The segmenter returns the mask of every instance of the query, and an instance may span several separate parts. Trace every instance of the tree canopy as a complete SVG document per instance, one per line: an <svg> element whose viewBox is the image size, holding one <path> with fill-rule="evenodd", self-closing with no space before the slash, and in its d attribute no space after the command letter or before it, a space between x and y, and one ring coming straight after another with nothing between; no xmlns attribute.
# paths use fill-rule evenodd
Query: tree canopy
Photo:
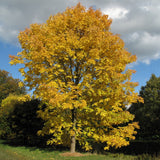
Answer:
<svg viewBox="0 0 160 160"><path fill-rule="evenodd" d="M134 87L139 84L131 81L131 76L135 71L130 69L126 70L126 65L136 61L136 56L131 54L125 49L125 45L120 36L111 32L110 26L112 21L99 10L95 10L91 8L87 9L79 3L74 7L68 8L63 12L50 17L44 24L31 24L30 27L21 32L18 37L23 51L16 56L11 56L11 64L24 64L24 67L19 70L25 78L23 84L35 90L34 94L45 102L48 107L39 111L39 116L46 121L39 134L53 134L52 138L48 140L48 144L61 144L71 146L71 152L75 152L76 141L84 148L88 150L92 149L92 142L104 143L106 149L128 145L130 139L134 139L135 129L139 125L135 122L131 123L135 116L131 114L125 109L127 105L142 100L134 91Z"/></svg>
<svg viewBox="0 0 160 160"><path fill-rule="evenodd" d="M135 121L139 121L140 129L137 136L138 139L149 140L154 140L159 139L160 131L160 115L159 117L160 109L160 77L156 77L153 73L150 78L147 82L145 86L142 86L140 92L140 96L143 97L144 101L144 103L134 103L129 109L129 111L134 114L135 114Z"/></svg>
<svg viewBox="0 0 160 160"><path fill-rule="evenodd" d="M7 97L10 93L21 94L25 94L26 91L24 87L20 88L18 85L18 84L20 81L19 79L15 79L9 74L10 73L4 70L0 70L0 104L1 102L1 101Z"/></svg>

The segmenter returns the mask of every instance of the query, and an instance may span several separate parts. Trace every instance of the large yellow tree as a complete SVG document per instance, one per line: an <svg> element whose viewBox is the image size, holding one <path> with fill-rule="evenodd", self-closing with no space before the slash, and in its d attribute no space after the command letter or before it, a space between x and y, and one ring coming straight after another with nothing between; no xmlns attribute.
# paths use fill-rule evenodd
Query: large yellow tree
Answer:
<svg viewBox="0 0 160 160"><path fill-rule="evenodd" d="M24 67L19 70L25 78L23 83L31 89L35 89L34 94L41 99L47 104L47 108L39 110L39 116L45 120L44 126L38 134L52 134L53 138L48 140L48 144L57 144L70 145L71 152L75 152L77 140L84 149L88 150L92 149L92 143L94 142L106 144L104 150L113 147L119 147L129 145L129 140L134 139L135 129L138 128L138 123L132 122L134 116L125 110L126 106L134 102L143 100L134 92L134 88L138 84L131 81L131 75L136 71L130 70L126 70L126 65L136 61L136 56L131 54L125 49L123 40L119 36L112 33L110 29L111 20L99 10L95 10L91 8L87 9L79 3L76 7L68 8L63 12L49 17L45 24L33 24L28 28L21 32L18 37L23 50L16 56L11 56L11 64L24 64Z"/></svg>

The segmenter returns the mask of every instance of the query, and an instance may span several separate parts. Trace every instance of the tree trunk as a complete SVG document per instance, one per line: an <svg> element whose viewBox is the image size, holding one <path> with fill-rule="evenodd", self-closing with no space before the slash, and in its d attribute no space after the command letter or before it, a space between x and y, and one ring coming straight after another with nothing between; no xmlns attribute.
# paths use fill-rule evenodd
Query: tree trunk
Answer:
<svg viewBox="0 0 160 160"><path fill-rule="evenodd" d="M75 153L76 149L76 135L75 135L71 137L71 146L70 151L71 153Z"/></svg>
<svg viewBox="0 0 160 160"><path fill-rule="evenodd" d="M71 143L70 152L73 153L76 151L76 109L75 108L71 110L72 114L72 120L73 126L72 124L72 129L74 133L71 137Z"/></svg>

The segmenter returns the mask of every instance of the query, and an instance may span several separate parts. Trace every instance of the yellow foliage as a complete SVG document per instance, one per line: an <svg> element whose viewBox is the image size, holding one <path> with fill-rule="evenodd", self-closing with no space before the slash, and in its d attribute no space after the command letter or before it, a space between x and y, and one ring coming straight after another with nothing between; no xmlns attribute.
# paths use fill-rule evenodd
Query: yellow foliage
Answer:
<svg viewBox="0 0 160 160"><path fill-rule="evenodd" d="M24 67L19 70L25 78L25 85L31 89L35 89L35 93L36 97L42 99L47 105L46 109L38 112L39 116L43 118L46 122L39 134L53 134L53 138L48 141L48 144L58 143L57 144L69 145L71 136L75 134L76 138L83 147L87 150L92 149L88 137L94 141L107 143L104 149L109 149L109 147L121 147L129 144L129 139L134 139L135 130L139 125L131 122L135 117L125 110L126 106L137 101L144 101L134 92L134 88L139 84L130 81L132 74L136 71L130 70L126 70L126 65L136 61L136 56L131 54L125 49L123 40L119 36L112 33L110 27L112 20L110 19L99 10L95 10L91 8L87 9L79 3L77 6L66 9L63 13L59 13L53 16L50 16L46 23L40 24L33 24L28 28L20 33L18 37L23 50L16 56L11 56L11 64L24 64ZM19 100L25 100L24 97ZM120 125L125 127L118 127Z"/></svg>
<svg viewBox="0 0 160 160"><path fill-rule="evenodd" d="M17 103L20 104L27 101L31 100L31 99L30 95L18 95L10 94L8 97L2 100L0 110L0 114L8 115L9 114L13 111L15 106Z"/></svg>

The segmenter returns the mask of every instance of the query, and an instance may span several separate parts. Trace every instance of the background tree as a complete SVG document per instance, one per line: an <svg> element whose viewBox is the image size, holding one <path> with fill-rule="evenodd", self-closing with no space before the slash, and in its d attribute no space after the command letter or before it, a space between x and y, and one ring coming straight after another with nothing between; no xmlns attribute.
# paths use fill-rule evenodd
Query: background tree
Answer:
<svg viewBox="0 0 160 160"><path fill-rule="evenodd" d="M25 65L20 71L25 78L23 83L31 89L35 89L34 94L46 102L48 107L43 110L39 111L39 115L45 122L43 129L38 133L42 135L47 134L53 134L52 138L48 140L48 144L57 144L70 145L71 152L75 152L76 144L76 139L85 150L90 150L92 142L105 143L105 150L112 146L117 148L123 146L128 145L130 139L134 139L135 129L139 125L135 122L131 122L134 116L125 110L125 106L140 99L136 93L134 93L134 88L138 84L130 81L133 70L125 70L126 65L135 61L137 57L130 54L124 47L124 43L118 35L114 35L110 30L111 21L107 15L103 15L100 10L95 10L91 8L86 9L79 3L76 7L68 8L63 12L49 18L45 24L33 24L24 31L19 34L19 40L23 50L16 56L11 56L12 59L11 64L15 64L20 63Z"/></svg>
<svg viewBox="0 0 160 160"><path fill-rule="evenodd" d="M153 73L151 77L147 82L146 85L141 87L140 94L141 98L142 96L144 100L144 103L134 103L129 109L129 111L134 114L135 114L135 121L139 121L140 129L137 135L137 138L145 140L155 140L160 138L160 116L159 117L160 111L160 77L156 77Z"/></svg>
<svg viewBox="0 0 160 160"><path fill-rule="evenodd" d="M12 143L28 145L38 145L38 146L46 144L46 139L41 137L37 135L37 131L41 129L44 123L42 119L37 117L37 112L40 108L38 107L41 103L41 101L37 99L31 99L29 95L14 95L10 94L8 97L3 100L2 101L2 105L0 109L0 134L1 138L3 138L7 140L10 140ZM45 108L44 104L42 108Z"/></svg>
<svg viewBox="0 0 160 160"><path fill-rule="evenodd" d="M13 129L15 125L14 124L12 121L12 116L14 117L13 113L17 105L23 104L26 100L30 100L30 97L27 95L16 95L10 94L7 98L3 99L1 104L0 111L0 134L1 138L14 138L15 134L14 130Z"/></svg>
<svg viewBox="0 0 160 160"><path fill-rule="evenodd" d="M15 79L11 76L10 76L9 72L8 72L4 70L0 70L0 104L1 102L1 101L7 97L10 93L21 94L25 94L26 92L25 88L24 87L20 88L18 85L18 84L20 81L19 79Z"/></svg>
<svg viewBox="0 0 160 160"><path fill-rule="evenodd" d="M46 144L46 139L41 137L37 135L38 130L42 129L44 123L42 119L37 117L37 112L39 109L38 105L39 106L41 102L41 101L37 99L30 99L32 100L25 101L25 102L21 104L17 104L14 109L11 115L10 116L11 122L13 127L12 128L16 136L15 135L15 139L16 145L18 141L20 144L36 146L35 145L41 146ZM44 104L43 107L45 107Z"/></svg>

